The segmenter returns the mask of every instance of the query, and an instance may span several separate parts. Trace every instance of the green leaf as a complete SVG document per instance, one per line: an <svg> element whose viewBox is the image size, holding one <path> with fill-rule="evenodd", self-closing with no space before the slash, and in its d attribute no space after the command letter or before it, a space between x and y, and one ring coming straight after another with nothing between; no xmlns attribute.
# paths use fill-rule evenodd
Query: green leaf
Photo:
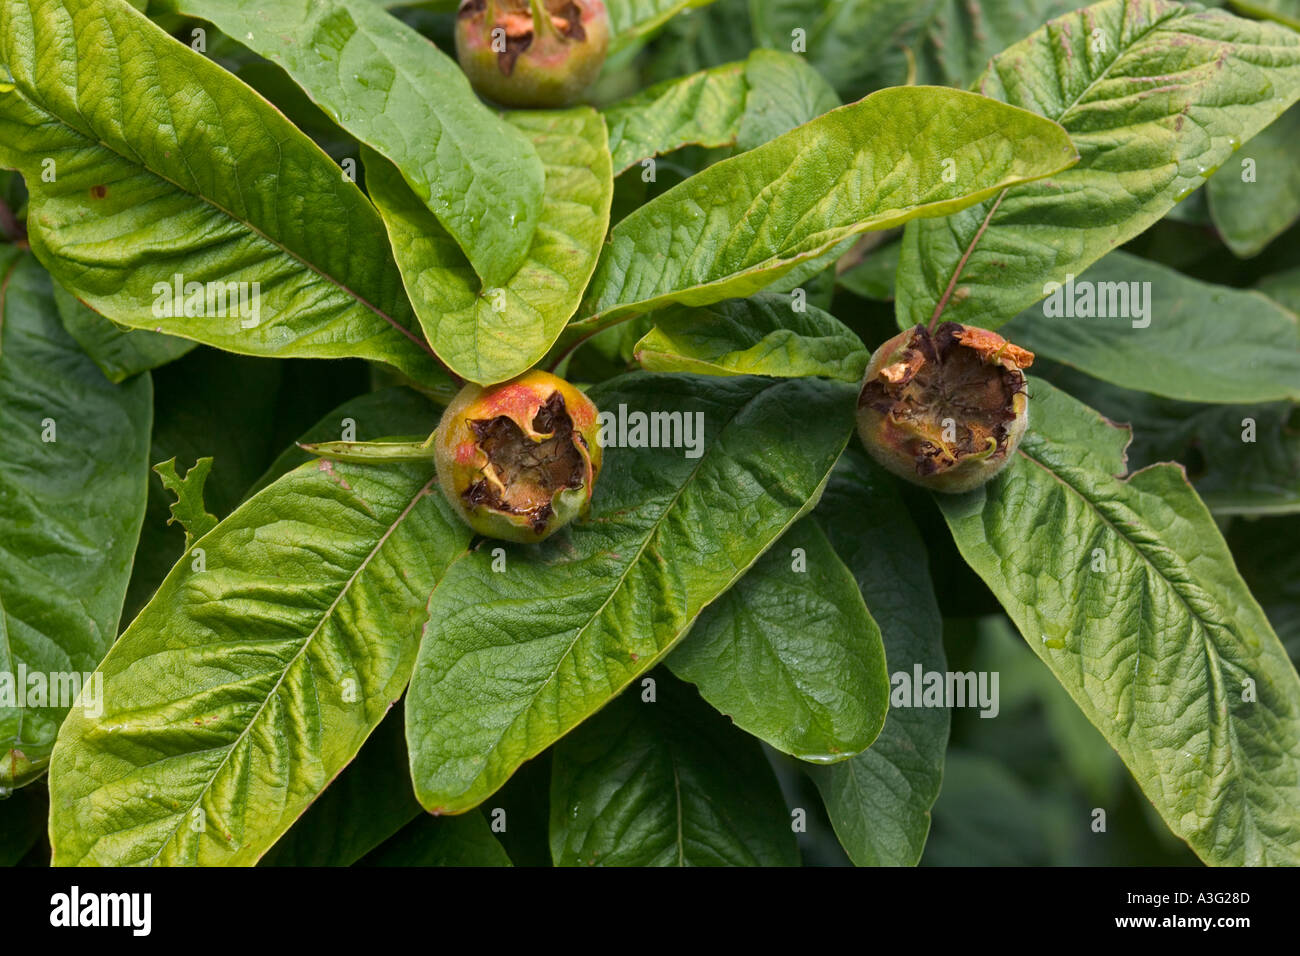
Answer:
<svg viewBox="0 0 1300 956"><path fill-rule="evenodd" d="M1077 166L1036 183L1015 187L943 219L910 224L905 232L896 299L899 324L905 328L940 314L953 321L996 329L1048 293L1045 282L1063 281L1153 224L1201 184L1241 144L1271 122L1300 96L1300 36L1277 26L1246 21L1218 11L1197 10L1163 0L1108 0L1053 21L995 58L975 87L982 93L1062 123L1082 157Z"/></svg>
<svg viewBox="0 0 1300 956"><path fill-rule="evenodd" d="M1300 680L1264 615L1244 584L1212 519L1177 466L1156 465L1122 479L1127 432L1039 379L1030 387L1033 422L1011 467L987 486L962 496L942 496L940 504L963 557L987 583L1033 649L1120 755L1167 824L1207 863L1228 865L1300 863Z"/></svg>
<svg viewBox="0 0 1300 956"><path fill-rule="evenodd" d="M502 785L517 767L578 725L669 652L707 605L730 587L813 503L852 429L854 388L812 379L768 380L754 377L705 379L635 373L590 389L591 399L604 410L604 464L589 518L538 546L484 546L456 561L435 593L407 705L407 732L417 797L430 812L456 812L475 806ZM656 447L636 446L650 439L640 418L657 423ZM671 416L693 431L661 435Z"/></svg>
<svg viewBox="0 0 1300 956"><path fill-rule="evenodd" d="M116 383L176 360L193 349L196 343L184 339L145 330L132 330L120 328L79 301L59 285L54 283L54 300L65 329L86 352L109 380Z"/></svg>
<svg viewBox="0 0 1300 956"><path fill-rule="evenodd" d="M1235 521L1229 530L1228 540L1243 576L1284 644L1293 663L1300 661L1300 550L1294 546L1300 536L1300 514L1283 518Z"/></svg>
<svg viewBox="0 0 1300 956"><path fill-rule="evenodd" d="M648 36L672 18L691 8L704 7L714 0L604 0L609 14L611 29L610 52L614 53Z"/></svg>
<svg viewBox="0 0 1300 956"><path fill-rule="evenodd" d="M359 862L363 866L406 867L508 867L513 864L481 813L472 812L460 816L436 818L425 815L407 825L385 844Z"/></svg>
<svg viewBox="0 0 1300 956"><path fill-rule="evenodd" d="M1050 850L1052 832L1049 811L1030 789L993 756L955 747L947 756L943 791L934 808L934 838L924 860L928 866L969 866L975 862L987 866L1048 866L1052 862Z"/></svg>
<svg viewBox="0 0 1300 956"><path fill-rule="evenodd" d="M655 327L635 345L635 358L646 370L714 375L758 374L779 377L819 376L853 382L860 381L870 357L859 337L832 316L810 305L802 312L793 311L789 297L766 293L747 299L736 299L701 308L673 307L653 315Z"/></svg>
<svg viewBox="0 0 1300 956"><path fill-rule="evenodd" d="M440 416L440 409L431 400L415 390L405 387L390 387L367 393L349 400L328 413L301 435L296 443L285 449L247 492L251 496L298 466L313 459L313 455L302 449L300 444L315 444L341 440L374 441L386 436L421 435L432 433Z"/></svg>
<svg viewBox="0 0 1300 956"><path fill-rule="evenodd" d="M867 610L854 579L811 517L793 526L730 591L704 610L690 634L665 662L675 675L696 685L704 698L741 728L781 751L807 761L831 764L865 750L881 731L888 707L889 684L880 632Z"/></svg>
<svg viewBox="0 0 1300 956"><path fill-rule="evenodd" d="M1300 6L1293 0L1232 0L1232 5L1237 9L1253 17L1274 20L1300 31Z"/></svg>
<svg viewBox="0 0 1300 956"><path fill-rule="evenodd" d="M428 339L441 359L458 374L474 382L491 383L513 378L541 360L576 310L595 265L608 227L613 184L604 123L595 111L585 107L564 111L511 112L509 119L534 143L546 170L547 182L540 222L526 260L504 287L481 290L465 257L387 162L365 152L369 189L387 224L402 275Z"/></svg>
<svg viewBox="0 0 1300 956"><path fill-rule="evenodd" d="M47 765L58 730L77 693L115 638L145 507L153 390L147 375L120 386L109 383L60 325L49 278L32 257L13 246L0 245L0 789L11 789L38 777ZM100 702L93 682L84 703L91 710Z"/></svg>
<svg viewBox="0 0 1300 956"><path fill-rule="evenodd" d="M1256 288L1294 313L1300 314L1300 266L1285 271L1267 276L1258 282Z"/></svg>
<svg viewBox="0 0 1300 956"><path fill-rule="evenodd" d="M853 574L869 610L878 622L891 674L904 674L912 681L916 666L923 672L946 672L941 621L923 538L909 516L896 482L856 448L851 446L842 457L813 516ZM906 707L891 707L882 731L868 750L841 764L809 769L842 846L856 865L915 865L922 855L930 825L930 810L939 794L951 716L946 708Z"/></svg>
<svg viewBox="0 0 1300 956"><path fill-rule="evenodd" d="M1096 378L1128 388L1182 400L1206 403L1248 403L1300 397L1300 328L1294 315L1259 292L1238 290L1199 281L1159 264L1116 250L1044 302L1030 307L1002 329L1003 336L1039 354L1066 363Z"/></svg>
<svg viewBox="0 0 1300 956"><path fill-rule="evenodd" d="M173 458L187 462L211 455L215 462L204 488L205 507L220 519L232 512L284 439L273 436L272 427L282 416L281 396L292 388L284 381L292 363L237 355L208 348L198 348L183 358L153 372L155 418L148 461L157 462ZM169 524L173 498L157 474L150 472L144 525L141 530L122 618L131 622L186 551L183 528Z"/></svg>
<svg viewBox="0 0 1300 956"><path fill-rule="evenodd" d="M0 866L9 867L16 866L43 837L48 819L48 799L42 787L31 786L12 793L6 791L0 801Z"/></svg>
<svg viewBox="0 0 1300 956"><path fill-rule="evenodd" d="M1295 143L1300 141L1300 107L1292 107L1243 147L1240 157L1233 157L1207 181L1207 191L1212 219L1224 241L1236 256L1245 258L1256 255L1300 218L1300 165L1295 158Z"/></svg>
<svg viewBox="0 0 1300 956"><path fill-rule="evenodd" d="M419 335L378 214L332 161L270 105L211 61L172 39L121 0L0 0L0 59L14 76L14 90L0 93L0 166L21 169L31 191L30 237L33 251L68 291L116 323L168 333L244 354L329 358L354 356L389 363L422 382L442 380L429 350ZM205 295L191 298L183 289L191 282ZM183 296L169 292L180 276Z"/></svg>
<svg viewBox="0 0 1300 956"><path fill-rule="evenodd" d="M655 700L644 702L641 688L625 693L556 746L553 764L550 832L552 857L556 866L796 866L799 861L796 841L777 780L757 741L733 728L727 719L708 708L692 688L658 673L655 678Z"/></svg>
<svg viewBox="0 0 1300 956"><path fill-rule="evenodd" d="M650 311L672 302L698 306L752 294L859 233L898 225L920 215L943 215L1015 183L1055 173L1072 162L1075 154L1062 130L1053 123L973 94L934 88L890 89L831 112L756 149L711 166L631 213L614 228L583 308L588 318L574 327L584 333L623 314Z"/></svg>
<svg viewBox="0 0 1300 956"><path fill-rule="evenodd" d="M406 24L364 0L315 0L311 3L263 3L258 0L173 0L183 13L210 21L222 31L283 68L336 123L397 166L409 187L463 251L486 287L503 284L522 266L540 222L544 176L542 164L527 138L480 102L457 63Z"/></svg>
<svg viewBox="0 0 1300 956"><path fill-rule="evenodd" d="M760 49L753 51L747 61L731 63L658 83L603 110L609 129L615 176L648 158L693 145L712 148L735 145L748 151L840 105L839 99L818 73L795 55Z"/></svg>
<svg viewBox="0 0 1300 956"><path fill-rule="evenodd" d="M242 505L202 539L203 561L181 561L102 663L105 708L98 718L74 712L62 727L50 770L55 864L249 865L256 862L351 759L403 690L410 675L428 595L468 541L468 532L433 488L436 478L426 465L367 467L321 461L303 465Z"/></svg>
<svg viewBox="0 0 1300 956"><path fill-rule="evenodd" d="M152 467L168 491L175 495L176 499L169 507L172 517L168 519L168 524L180 523L185 531L185 551L189 551L196 540L203 537L217 525L218 519L204 508L204 487L213 463L212 457L199 458L183 479L178 475L174 457Z"/></svg>
<svg viewBox="0 0 1300 956"><path fill-rule="evenodd" d="M603 115L608 127L614 174L619 175L645 159L673 151L688 145L719 147L735 144L745 109L747 86L744 62L737 62L658 83L605 109Z"/></svg>
<svg viewBox="0 0 1300 956"><path fill-rule="evenodd" d="M737 145L744 150L756 148L840 106L842 101L824 78L801 58L791 53L760 49L753 52L745 63L745 80L748 88L737 134Z"/></svg>
<svg viewBox="0 0 1300 956"><path fill-rule="evenodd" d="M1300 512L1300 412L1292 401L1253 405L1201 405L1167 399L1115 387L1067 369L1039 365L1039 369L1055 383L1114 421L1133 425L1134 440L1128 451L1131 468L1135 470L1157 462L1176 461L1184 463L1200 497L1215 515L1256 515Z"/></svg>
<svg viewBox="0 0 1300 956"><path fill-rule="evenodd" d="M861 298L880 301L891 301L894 297L895 278L901 254L901 242L894 241L873 250L859 263L850 267L836 276L836 283Z"/></svg>
<svg viewBox="0 0 1300 956"><path fill-rule="evenodd" d="M260 861L260 866L351 866L399 832L421 813L411 789L401 708L393 708L350 763Z"/></svg>

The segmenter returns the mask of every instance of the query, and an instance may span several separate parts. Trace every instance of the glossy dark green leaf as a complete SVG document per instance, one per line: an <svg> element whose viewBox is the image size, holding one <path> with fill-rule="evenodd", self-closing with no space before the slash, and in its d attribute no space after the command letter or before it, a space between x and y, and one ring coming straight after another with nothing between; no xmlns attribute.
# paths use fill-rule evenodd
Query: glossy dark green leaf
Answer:
<svg viewBox="0 0 1300 956"><path fill-rule="evenodd" d="M123 325L160 331L242 353L318 358L359 357L387 363L424 382L442 378L414 320L379 217L360 191L325 154L269 104L208 59L172 39L121 0L5 0L0 5L0 55L14 81L0 96L0 165L21 170L32 192L29 224L32 249L68 291L108 318Z"/></svg>
<svg viewBox="0 0 1300 956"><path fill-rule="evenodd" d="M475 382L492 383L512 378L538 363L575 313L596 264L608 226L613 187L605 126L596 111L583 107L562 111L522 111L509 114L510 123L524 132L541 157L547 176L540 223L522 266L500 287L481 289L467 260L390 164L371 153L365 152L369 189L387 225L400 269L427 338L442 360L461 376Z"/></svg>
<svg viewBox="0 0 1300 956"><path fill-rule="evenodd" d="M1039 379L1031 383L1032 424L1011 467L988 485L962 496L943 496L940 505L963 556L994 592L1031 647L1115 748L1168 826L1208 863L1227 865L1300 863L1300 681L1276 635L1236 569L1210 514L1175 465L1156 465L1122 478L1128 433Z"/></svg>
<svg viewBox="0 0 1300 956"><path fill-rule="evenodd" d="M56 864L254 864L349 762L407 685L429 593L468 543L469 533L438 494L431 468L424 463L381 467L319 461L303 465L250 499L200 541L202 553L179 563L102 663L105 710L95 718L76 712L61 728L51 768L52 834Z"/></svg>
<svg viewBox="0 0 1300 956"><path fill-rule="evenodd" d="M486 287L504 284L523 263L540 221L544 172L530 141L479 101L456 62L407 25L366 0L315 0L311 3L264 3L259 0L170 0L186 14L208 20L230 36L283 68L335 122L396 165L408 185L463 251Z"/></svg>
<svg viewBox="0 0 1300 956"><path fill-rule="evenodd" d="M142 329L126 329L116 325L82 303L56 283L54 287L54 299L64 327L92 359L110 381L121 382L132 376L176 360L195 348L196 342Z"/></svg>
<svg viewBox="0 0 1300 956"><path fill-rule="evenodd" d="M812 518L804 518L782 537L735 586L704 611L690 633L665 661L675 675L697 686L702 696L743 730L800 759L820 763L838 762L865 750L879 734L888 708L889 684L879 629L867 610L855 580Z"/></svg>
<svg viewBox="0 0 1300 956"><path fill-rule="evenodd" d="M1092 376L1128 388L1182 400L1209 403L1247 403L1300 398L1300 328L1296 316L1259 292L1239 290L1200 281L1153 262L1117 250L1104 258L1054 296L1028 308L1002 329L1001 335L1034 352L1072 366Z"/></svg>
<svg viewBox="0 0 1300 956"><path fill-rule="evenodd" d="M593 387L589 395L606 415L604 463L589 517L538 546L502 546L492 541L456 561L435 593L407 705L407 731L417 796L430 812L456 812L479 804L525 762L583 721L672 649L706 607L733 584L813 503L852 431L853 387L811 379L703 378L636 373ZM657 447L649 447L651 421Z"/></svg>
<svg viewBox="0 0 1300 956"><path fill-rule="evenodd" d="M918 216L944 215L1019 182L1047 176L1071 164L1076 156L1063 130L1054 123L974 94L936 88L903 88L884 91L824 115L760 147L714 165L640 207L615 226L594 277L576 331L585 332L627 313L651 311L673 302L694 306L752 294L859 233L899 225Z"/></svg>
<svg viewBox="0 0 1300 956"><path fill-rule="evenodd" d="M152 391L148 375L118 386L109 382L62 327L54 303L50 278L29 253L0 244L0 788L7 790L37 777L47 765L58 729L76 694L114 640L145 507ZM94 711L99 699L92 682L83 705Z"/></svg>
<svg viewBox="0 0 1300 956"><path fill-rule="evenodd" d="M360 861L361 866L406 867L507 867L513 864L480 811L473 811L459 816L439 818L423 815L399 831L390 840Z"/></svg>
<svg viewBox="0 0 1300 956"><path fill-rule="evenodd" d="M734 728L727 719L703 703L694 689L657 672L654 678L654 701L643 699L649 689L636 685L557 745L553 762L550 830L552 857L557 866L788 866L799 864L795 835L777 780L757 741Z"/></svg>
<svg viewBox="0 0 1300 956"><path fill-rule="evenodd" d="M635 358L642 367L651 371L676 371L710 375L736 375L755 374L782 377L819 376L857 383L861 379L870 355L858 337L834 317L813 306L795 312L790 297L769 293L698 308L676 306L653 314L654 328L635 345Z"/></svg>
<svg viewBox="0 0 1300 956"><path fill-rule="evenodd" d="M1079 275L1096 260L1149 227L1200 185L1239 147L1300 99L1300 35L1279 26L1244 20L1219 11L1203 11L1163 0L1107 0L1053 21L994 58L974 88L984 94L1061 122L1082 157L1077 166L1041 181L1007 190L946 218L908 225L898 276L897 311L901 327L929 321L937 311L951 321L997 328L1046 295L1046 284Z"/></svg>
<svg viewBox="0 0 1300 956"><path fill-rule="evenodd" d="M352 866L406 826L421 813L410 786L401 708L392 708L354 758L261 860L260 866Z"/></svg>
<svg viewBox="0 0 1300 956"><path fill-rule="evenodd" d="M904 674L911 680L917 667L923 672L946 672L941 620L930 575L926 547L903 502L896 482L854 446L843 455L813 516L853 574L869 610L880 627L890 674ZM841 764L810 769L840 843L856 865L915 865L922 855L930 825L930 811L940 791L950 720L947 708L891 707L880 735L868 750Z"/></svg>

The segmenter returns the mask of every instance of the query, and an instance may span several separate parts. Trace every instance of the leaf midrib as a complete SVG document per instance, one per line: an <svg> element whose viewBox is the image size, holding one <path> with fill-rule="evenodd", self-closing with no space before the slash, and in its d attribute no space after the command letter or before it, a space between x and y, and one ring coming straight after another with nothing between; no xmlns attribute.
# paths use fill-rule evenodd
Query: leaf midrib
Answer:
<svg viewBox="0 0 1300 956"><path fill-rule="evenodd" d="M146 164L143 158L129 156L103 140L85 132L48 107L44 100L38 97L24 85L20 86L15 83L15 90L29 103L54 122L94 146L101 147L136 169L149 174L167 183L178 191L212 207L232 221L249 230L286 256L298 262L308 271L317 275L337 288L347 296L384 321L430 357L434 357L433 349L411 330L365 298L358 292L280 241L271 237L255 224L235 214L214 199L189 190L170 177ZM328 159L327 155L308 138L308 143ZM188 163L188 153L184 158Z"/></svg>
<svg viewBox="0 0 1300 956"><path fill-rule="evenodd" d="M629 561L605 600L591 615L559 657L551 673L531 696L528 702L503 729L486 753L490 756L498 752L499 745L533 709L537 701L582 639L621 589L631 572L641 561L651 542L658 539L661 527L687 489L693 484L700 470L721 442L716 438L706 449L646 534L634 557ZM639 676L648 671L666 655L704 609L728 591L762 556L768 548L764 548L743 568L737 569L737 573L706 602L700 606L674 639L670 641L635 674L613 691L609 699L616 697ZM780 380L755 392L729 416L726 423L718 432L719 438L747 408L774 388L780 388L788 383ZM793 515L769 540L769 548L803 515L799 512ZM461 797L473 791L475 784L484 777L486 767L480 770L468 786L455 796Z"/></svg>
<svg viewBox="0 0 1300 956"><path fill-rule="evenodd" d="M301 647L285 665L278 679L244 727L229 745L222 760L211 773L195 799L177 818L178 822L148 861L146 865L155 865L162 852L172 844L183 821L190 816L225 768L232 755L258 721L269 702L276 696L286 676L303 656L329 620L333 617L340 603L401 523L406 519L419 502L429 494L438 477L433 476L419 489L340 588L339 592L308 635L303 638Z"/></svg>
<svg viewBox="0 0 1300 956"><path fill-rule="evenodd" d="M1109 518L1091 498L1044 462L1029 454L1023 445L1018 450L1019 454L1079 497L1104 525L1128 545L1169 588L1178 598L1190 620L1195 621L1200 632L1207 666L1214 679L1206 682L1206 696L1211 706L1207 708L1213 718L1214 688L1225 683L1217 651L1210 639L1210 628L1205 620L1193 610L1182 591L1147 554L1143 548ZM1241 785L1238 791L1242 824L1256 840L1255 845L1262 848L1248 793L1251 784L1259 782L1251 771L1252 764L1238 760L1240 743L1235 720L1225 703L1226 718L1224 722L1231 740L1229 754L1234 776ZM1167 796L1170 792L1164 782L1165 772L1156 766L1162 783L1162 789ZM1242 833L1243 858L1250 844L1247 833ZM1201 835L1204 830L1195 830L1194 834ZM1170 810L1176 805L1174 801L1170 801ZM1189 568L1189 577L1196 580ZM1133 726L1141 726L1135 721ZM1202 778L1207 778L1203 771Z"/></svg>

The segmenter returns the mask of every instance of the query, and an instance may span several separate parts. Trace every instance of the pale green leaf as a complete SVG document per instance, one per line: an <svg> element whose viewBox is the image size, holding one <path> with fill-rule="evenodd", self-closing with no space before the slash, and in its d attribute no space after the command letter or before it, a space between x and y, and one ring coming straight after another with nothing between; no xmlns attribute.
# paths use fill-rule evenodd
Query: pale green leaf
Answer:
<svg viewBox="0 0 1300 956"><path fill-rule="evenodd" d="M613 188L605 126L599 115L589 108L509 113L510 122L526 133L543 160L547 181L540 222L523 265L503 287L480 289L466 258L386 161L365 153L369 189L386 222L403 278L429 341L442 360L459 375L474 382L492 383L511 378L533 366L543 357L576 310L595 266L608 227Z"/></svg>
<svg viewBox="0 0 1300 956"><path fill-rule="evenodd" d="M744 150L753 149L840 106L842 101L824 78L801 58L791 53L759 49L753 52L745 63L746 96L737 134L737 146Z"/></svg>
<svg viewBox="0 0 1300 956"><path fill-rule="evenodd" d="M1197 10L1163 0L1108 0L1053 21L994 59L975 90L1062 123L1082 158L1077 166L1039 182L1015 187L941 220L908 224L898 275L897 312L901 327L929 321L938 312L949 320L996 329L1051 291L1044 284L1080 274L1097 259L1150 226L1204 182L1235 150L1300 98L1300 35L1275 25L1246 21L1218 11Z"/></svg>
<svg viewBox="0 0 1300 956"><path fill-rule="evenodd" d="M710 375L760 374L781 377L819 376L853 382L860 381L870 355L857 336L832 316L810 305L801 312L794 311L788 296L762 294L746 299L736 299L701 308L673 307L653 314L654 328L635 345L635 358L645 370L676 371Z"/></svg>
<svg viewBox="0 0 1300 956"><path fill-rule="evenodd" d="M643 160L690 145L717 147L735 144L745 109L747 86L744 63L730 63L681 78L664 81L606 108L602 114L607 122L615 175L620 174Z"/></svg>
<svg viewBox="0 0 1300 956"><path fill-rule="evenodd" d="M230 36L283 68L333 120L397 166L407 184L458 244L487 288L505 283L524 262L541 217L544 172L530 141L480 102L457 63L413 29L365 0L320 0L267 3L256 0L171 0L183 13L208 20Z"/></svg>
<svg viewBox="0 0 1300 956"><path fill-rule="evenodd" d="M0 245L0 790L24 784L40 774L49 761L57 732L76 694L114 640L145 508L153 386L146 374L120 386L110 383L61 326L54 303L50 279L32 256L10 245ZM99 700L93 684L83 704L93 710Z"/></svg>
<svg viewBox="0 0 1300 956"><path fill-rule="evenodd" d="M711 166L631 213L614 228L583 307L587 317L573 329L583 333L628 313L651 311L672 302L696 306L753 294L804 263L815 260L855 234L898 225L918 216L945 214L1016 183L1054 173L1074 162L1074 152L1062 129L1050 122L973 94L935 88L890 89L830 112L756 149Z"/></svg>
<svg viewBox="0 0 1300 956"><path fill-rule="evenodd" d="M172 39L122 0L0 0L0 59L13 75L14 89L0 93L0 165L20 169L31 191L30 237L33 251L68 291L105 316L122 325L159 331L247 354L325 358L356 357L385 362L426 383L442 380L430 351L419 334L380 220L361 192L324 153L265 101L208 59ZM183 302L170 292L180 280Z"/></svg>
<svg viewBox="0 0 1300 956"><path fill-rule="evenodd" d="M588 394L605 413L604 462L589 517L538 546L483 547L456 561L434 595L407 706L407 731L417 796L430 812L457 812L477 805L506 781L516 768L579 724L670 651L707 605L734 584L771 544L812 505L851 432L854 388L813 379L701 378L634 373L594 387ZM655 422L654 447L647 447L649 422Z"/></svg>
<svg viewBox="0 0 1300 956"><path fill-rule="evenodd" d="M1011 467L991 483L963 496L942 496L941 507L963 556L988 584L1030 645L1119 754L1167 824L1207 863L1227 865L1300 864L1300 680L1264 615L1244 584L1212 519L1177 466L1155 465L1122 479L1127 432L1039 379L1031 383L1032 424Z"/></svg>
<svg viewBox="0 0 1300 956"><path fill-rule="evenodd" d="M194 542L209 532L218 523L218 519L206 510L204 504L204 486L213 463L211 456L198 459L182 479L177 473L175 457L152 467L162 481L165 488L174 495L176 500L168 506L172 516L168 520L168 524L179 523L184 529L186 538L184 550L189 551Z"/></svg>
<svg viewBox="0 0 1300 956"><path fill-rule="evenodd" d="M797 844L777 780L757 741L734 728L727 719L709 708L692 688L657 671L653 701L644 701L640 687L625 693L556 746L552 769L550 838L553 862L558 866L798 866Z"/></svg>
<svg viewBox="0 0 1300 956"><path fill-rule="evenodd" d="M1233 7L1250 16L1274 20L1300 31L1300 5L1294 0L1231 0Z"/></svg>
<svg viewBox="0 0 1300 956"><path fill-rule="evenodd" d="M377 468L319 461L303 465L251 498L201 540L202 555L179 563L102 663L105 708L98 717L75 712L63 725L50 769L55 864L247 865L255 863L350 761L408 683L429 593L468 542L469 533L434 489L437 480L425 463Z"/></svg>

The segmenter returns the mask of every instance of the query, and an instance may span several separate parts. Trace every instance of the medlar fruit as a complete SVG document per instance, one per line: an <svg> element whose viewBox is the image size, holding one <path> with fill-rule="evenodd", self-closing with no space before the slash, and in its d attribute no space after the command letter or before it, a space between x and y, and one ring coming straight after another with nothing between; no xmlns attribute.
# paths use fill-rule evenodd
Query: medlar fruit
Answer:
<svg viewBox="0 0 1300 956"><path fill-rule="evenodd" d="M1034 355L988 330L945 321L932 332L921 324L890 339L872 354L858 399L857 424L862 443L874 459L891 472L916 484L942 492L959 493L981 486L1006 466L1024 434L1028 421L1028 398L1023 370L1032 364Z"/></svg>
<svg viewBox="0 0 1300 956"><path fill-rule="evenodd" d="M609 16L602 0L463 0L458 10L455 33L458 61L478 94L505 106L525 108L555 108L573 105L597 77L606 58L610 36Z"/></svg>
<svg viewBox="0 0 1300 956"><path fill-rule="evenodd" d="M597 408L584 394L565 381L546 372L532 371L508 382L488 387L469 384L456 396L444 412L433 441L437 474L446 498L470 527L486 536L524 543L539 542L587 511L602 462Z"/></svg>

